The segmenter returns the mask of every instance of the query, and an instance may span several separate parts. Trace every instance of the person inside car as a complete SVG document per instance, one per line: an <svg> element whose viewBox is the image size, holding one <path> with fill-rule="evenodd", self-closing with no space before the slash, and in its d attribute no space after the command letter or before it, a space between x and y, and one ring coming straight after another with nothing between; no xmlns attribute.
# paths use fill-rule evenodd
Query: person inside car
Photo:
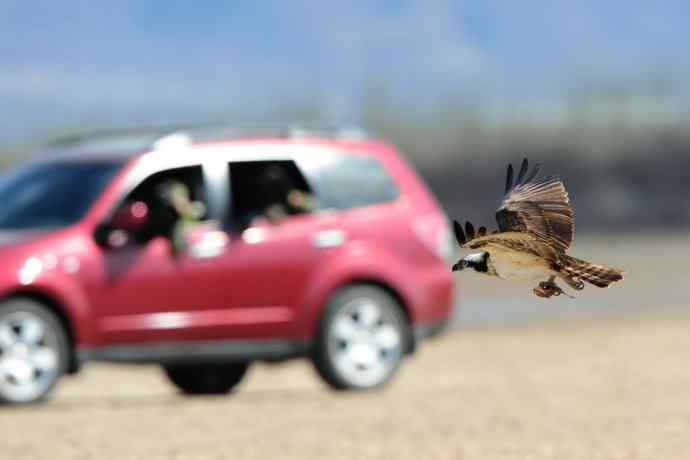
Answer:
<svg viewBox="0 0 690 460"><path fill-rule="evenodd" d="M294 182L286 172L284 168L278 165L270 165L263 172L259 180L259 189L265 198L264 205L261 215L263 217L273 224L277 224L283 221L287 217L295 214L312 212L316 209L313 197L305 191L298 188Z"/></svg>
<svg viewBox="0 0 690 460"><path fill-rule="evenodd" d="M200 224L202 218L206 212L206 207L202 202L191 200L189 189L183 182L174 179L170 179L159 186L159 194L163 202L173 210L175 215L174 220L169 227L168 235L171 241L174 254L179 254L186 250L188 245L187 238L190 231Z"/></svg>

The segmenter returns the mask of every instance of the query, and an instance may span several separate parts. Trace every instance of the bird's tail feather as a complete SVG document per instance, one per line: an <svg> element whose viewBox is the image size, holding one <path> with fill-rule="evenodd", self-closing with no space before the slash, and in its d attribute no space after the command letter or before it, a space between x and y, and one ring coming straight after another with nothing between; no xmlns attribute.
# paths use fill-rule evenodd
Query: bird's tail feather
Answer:
<svg viewBox="0 0 690 460"><path fill-rule="evenodd" d="M624 272L621 270L591 263L566 255L564 260L564 264L561 270L564 274L571 278L582 280L601 288L607 287L612 283L623 280Z"/></svg>

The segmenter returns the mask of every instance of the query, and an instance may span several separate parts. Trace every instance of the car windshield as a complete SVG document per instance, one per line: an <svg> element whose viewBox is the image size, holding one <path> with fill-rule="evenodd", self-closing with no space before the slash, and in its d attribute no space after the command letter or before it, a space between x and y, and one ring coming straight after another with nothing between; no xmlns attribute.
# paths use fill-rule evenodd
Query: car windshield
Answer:
<svg viewBox="0 0 690 460"><path fill-rule="evenodd" d="M90 162L62 161L36 163L13 170L0 177L0 229L22 229L64 227L77 222L87 211L98 196L121 166L121 162L94 161Z"/></svg>

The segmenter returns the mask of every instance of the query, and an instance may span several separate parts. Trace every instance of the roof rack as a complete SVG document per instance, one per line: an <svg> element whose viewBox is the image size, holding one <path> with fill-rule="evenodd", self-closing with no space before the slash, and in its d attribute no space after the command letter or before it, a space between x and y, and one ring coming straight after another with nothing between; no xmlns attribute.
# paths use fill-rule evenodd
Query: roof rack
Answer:
<svg viewBox="0 0 690 460"><path fill-rule="evenodd" d="M218 140L238 139L256 137L298 138L311 137L321 137L343 139L366 139L371 137L361 128L350 126L311 123L234 125L230 124L210 123L206 124L191 124L144 126L125 129L101 130L70 135L55 139L47 145L53 148L77 147L81 150L136 151L151 149L163 149L170 145L179 145Z"/></svg>

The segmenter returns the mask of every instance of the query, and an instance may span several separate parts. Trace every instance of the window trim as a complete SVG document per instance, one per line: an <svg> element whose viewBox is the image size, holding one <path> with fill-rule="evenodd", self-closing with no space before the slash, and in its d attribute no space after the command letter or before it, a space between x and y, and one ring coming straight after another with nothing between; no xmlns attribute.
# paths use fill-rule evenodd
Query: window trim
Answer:
<svg viewBox="0 0 690 460"><path fill-rule="evenodd" d="M232 212L230 205L232 202L232 196L231 179L227 169L227 162L216 159L202 163L202 177L206 188L207 208L207 217L212 220L217 220L223 226L231 218Z"/></svg>

